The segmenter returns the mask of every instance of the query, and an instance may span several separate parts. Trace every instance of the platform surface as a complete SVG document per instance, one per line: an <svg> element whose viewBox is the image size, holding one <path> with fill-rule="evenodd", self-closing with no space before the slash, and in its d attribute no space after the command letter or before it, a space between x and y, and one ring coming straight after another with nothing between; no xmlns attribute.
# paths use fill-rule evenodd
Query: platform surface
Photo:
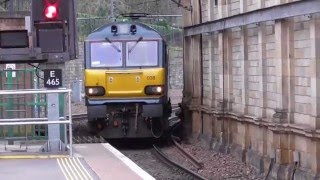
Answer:
<svg viewBox="0 0 320 180"><path fill-rule="evenodd" d="M80 157L85 159L85 160L92 169L102 180L106 179L119 180L139 180L143 179L148 180L154 180L154 178L147 173L116 149L106 142L102 144L78 144L74 145L74 149L76 156L80 155Z"/></svg>
<svg viewBox="0 0 320 180"><path fill-rule="evenodd" d="M0 155L0 179L11 180L35 180L37 179L46 180L99 180L97 179L106 180L128 180L126 179L135 180L145 179L148 180L154 180L154 178L147 173L109 144L107 142L102 144L77 144L73 146L74 151L74 155L71 159L69 156L28 156L18 155L20 156L10 155Z"/></svg>
<svg viewBox="0 0 320 180"><path fill-rule="evenodd" d="M79 158L52 158L48 159L0 159L0 171L1 179L10 180L33 180L37 179L52 180L79 179L99 179L95 174L84 161Z"/></svg>

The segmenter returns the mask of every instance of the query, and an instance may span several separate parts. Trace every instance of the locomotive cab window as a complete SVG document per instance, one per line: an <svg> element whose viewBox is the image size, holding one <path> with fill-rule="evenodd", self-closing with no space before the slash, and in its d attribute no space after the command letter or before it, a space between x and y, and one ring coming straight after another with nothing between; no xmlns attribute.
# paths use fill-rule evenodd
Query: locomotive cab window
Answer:
<svg viewBox="0 0 320 180"><path fill-rule="evenodd" d="M132 42L127 42L126 44L127 48L126 65L126 66L131 67L143 67L154 66L158 66L158 41L142 41L138 42L134 41Z"/></svg>
<svg viewBox="0 0 320 180"><path fill-rule="evenodd" d="M121 67L123 63L122 62L122 43L118 42L114 42L110 43L106 42L95 42L91 43L91 53L90 51L91 57L90 56L91 62L91 67Z"/></svg>

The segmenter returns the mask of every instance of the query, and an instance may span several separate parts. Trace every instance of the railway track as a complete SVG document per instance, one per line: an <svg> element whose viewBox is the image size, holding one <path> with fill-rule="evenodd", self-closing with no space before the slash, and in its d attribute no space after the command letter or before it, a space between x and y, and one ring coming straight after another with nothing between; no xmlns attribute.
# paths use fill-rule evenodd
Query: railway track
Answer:
<svg viewBox="0 0 320 180"><path fill-rule="evenodd" d="M73 143L76 144L92 143L104 143L108 142L102 137L94 136L74 136L73 139Z"/></svg>
<svg viewBox="0 0 320 180"><path fill-rule="evenodd" d="M160 148L155 145L153 145L154 151L156 154L155 156L161 161L167 165L172 167L176 169L182 173L188 179L192 179L207 180L206 178L195 172L183 166L178 163L171 160L171 158L170 158L161 151Z"/></svg>
<svg viewBox="0 0 320 180"><path fill-rule="evenodd" d="M196 172L195 172L172 160L170 159L174 159L169 157L160 150L160 148L155 145L153 145L154 152L156 153L156 157L161 161L166 164L173 167L173 168L178 169L178 171L182 172L182 174L189 178L194 179L205 180L207 179ZM199 161L189 153L185 150L183 148L180 144L176 141L177 137L173 136L174 132L175 131L177 126L175 128L173 125L173 128L171 132L171 139L173 143L175 148L194 165L196 169L199 170L203 168L203 163ZM174 121L178 122L175 124L179 124L178 117L175 117L175 112L179 110L179 107L175 107L174 109L173 107L173 112L174 116L170 118L172 120L170 121Z"/></svg>
<svg viewBox="0 0 320 180"><path fill-rule="evenodd" d="M190 160L190 161L197 169L198 170L202 168L203 168L203 163L199 161L193 156L184 149L183 148L172 136L172 140L175 146L179 151L182 154L187 158Z"/></svg>

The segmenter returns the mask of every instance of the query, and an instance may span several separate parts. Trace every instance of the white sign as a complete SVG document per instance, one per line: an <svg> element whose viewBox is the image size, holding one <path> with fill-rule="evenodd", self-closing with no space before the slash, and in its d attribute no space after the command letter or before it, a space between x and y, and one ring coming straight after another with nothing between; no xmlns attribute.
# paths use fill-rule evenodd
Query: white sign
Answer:
<svg viewBox="0 0 320 180"><path fill-rule="evenodd" d="M15 70L16 68L16 64L6 64L6 68L4 69L9 70ZM16 76L16 72L14 71L12 71L12 77L15 78ZM6 77L8 77L8 72L6 72Z"/></svg>
<svg viewBox="0 0 320 180"><path fill-rule="evenodd" d="M44 87L49 88L57 88L62 87L62 70L60 69L47 69L42 71L44 71Z"/></svg>

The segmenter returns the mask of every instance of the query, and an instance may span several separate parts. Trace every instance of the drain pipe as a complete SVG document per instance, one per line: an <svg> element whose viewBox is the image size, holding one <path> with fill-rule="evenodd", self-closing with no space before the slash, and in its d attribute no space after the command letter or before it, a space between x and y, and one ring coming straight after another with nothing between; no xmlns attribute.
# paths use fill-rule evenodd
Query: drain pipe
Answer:
<svg viewBox="0 0 320 180"><path fill-rule="evenodd" d="M201 89L200 94L200 104L202 107L203 103L203 92L204 88L203 85L204 87L203 80L203 43L202 45L203 41L203 37L201 33L200 35L200 66L201 70L200 73L201 71L200 78L200 85ZM200 21L200 25L202 22L202 9L201 0L198 1L199 5L199 11ZM204 131L204 127L203 114L201 110L200 110L201 116L202 125L201 127L202 129L201 130L202 135Z"/></svg>
<svg viewBox="0 0 320 180"><path fill-rule="evenodd" d="M295 163L294 168L292 173L291 180L294 180L294 176L296 171L298 167L298 164L300 163L296 162Z"/></svg>
<svg viewBox="0 0 320 180"><path fill-rule="evenodd" d="M267 174L264 179L265 180L267 180L272 169L274 164L275 160L274 158L271 158L271 162L270 162Z"/></svg>
<svg viewBox="0 0 320 180"><path fill-rule="evenodd" d="M221 125L222 127L220 135L221 141L221 143L222 145L224 140L223 140L225 125L224 126L225 116L226 118L225 113L225 63L224 65L225 59L225 52L224 48L225 42L224 43L225 35L225 30L223 30L222 33L222 56L221 54L222 58L222 125Z"/></svg>

